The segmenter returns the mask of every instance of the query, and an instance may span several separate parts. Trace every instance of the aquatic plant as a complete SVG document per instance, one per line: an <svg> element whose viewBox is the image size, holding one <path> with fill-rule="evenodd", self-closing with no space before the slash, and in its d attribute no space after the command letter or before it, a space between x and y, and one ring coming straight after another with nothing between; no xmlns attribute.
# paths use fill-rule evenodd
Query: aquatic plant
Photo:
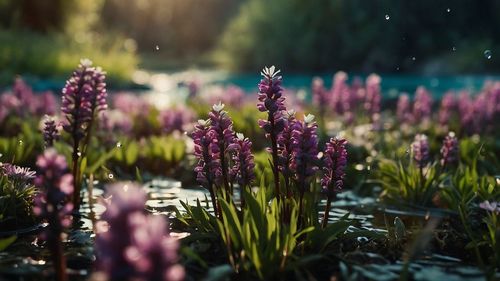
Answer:
<svg viewBox="0 0 500 281"><path fill-rule="evenodd" d="M78 210L80 202L80 194L82 171L80 171L80 161L84 158L90 138L94 121L98 112L102 111L107 108L106 101L107 94L104 81L105 77L104 72L98 67L92 67L92 62L87 59L83 59L72 75L66 82L66 84L62 91L62 105L61 110L67 120L63 127L66 132L71 136L73 149L72 156L72 173L74 178L75 188L73 203L75 206L75 210Z"/></svg>
<svg viewBox="0 0 500 281"><path fill-rule="evenodd" d="M147 281L151 280L174 281L184 279L184 268L177 264L178 258L177 253L179 245L177 240L169 236L165 219L159 216L146 215L144 208L146 200L146 194L140 187L133 183L117 183L108 187L110 199L106 204L106 211L102 214L102 218L107 225L102 224L96 238L96 245L98 268L103 272L108 280L142 280Z"/></svg>
<svg viewBox="0 0 500 281"><path fill-rule="evenodd" d="M322 225L324 229L327 224L332 200L336 198L337 193L341 191L343 187L345 174L345 170L347 163L347 152L346 148L347 142L344 138L335 137L330 139L330 141L326 143L326 147L323 156L323 175L321 179L321 185L324 193L327 197L326 205Z"/></svg>
<svg viewBox="0 0 500 281"><path fill-rule="evenodd" d="M267 120L259 119L259 126L265 131L266 137L271 140L272 168L274 176L275 194L278 198L281 196L280 191L279 167L278 145L277 141L285 126L285 121L283 117L283 113L286 109L284 105L285 97L281 96L283 90L281 86L282 81L282 77L278 75L281 70L276 70L275 66L270 67L266 67L262 70L261 74L263 77L258 86L259 90L257 107L260 112L267 112L268 116Z"/></svg>
<svg viewBox="0 0 500 281"><path fill-rule="evenodd" d="M65 257L63 251L63 246L61 241L63 232L71 223L71 213L73 206L70 199L74 190L73 183L73 176L68 172L68 168L64 156L60 155L53 149L47 149L44 154L39 156L37 160L37 165L39 172L35 180L36 187L40 190L35 199L35 206L33 209L34 214L40 218L48 222L48 226L43 235L47 242L48 247L51 252L57 281L67 280Z"/></svg>

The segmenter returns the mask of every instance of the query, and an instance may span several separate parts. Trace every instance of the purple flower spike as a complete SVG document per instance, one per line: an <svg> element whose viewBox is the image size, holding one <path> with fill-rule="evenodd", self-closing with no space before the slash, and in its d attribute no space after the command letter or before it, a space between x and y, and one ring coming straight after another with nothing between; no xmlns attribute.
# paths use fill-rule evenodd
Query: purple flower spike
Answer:
<svg viewBox="0 0 500 281"><path fill-rule="evenodd" d="M420 86L421 87L418 87L416 91L413 109L413 116L415 121L418 122L425 120L429 120L431 116L432 102L432 98L430 94L424 87Z"/></svg>
<svg viewBox="0 0 500 281"><path fill-rule="evenodd" d="M252 181L255 179L254 168L255 166L254 161L254 157L251 152L251 148L252 144L248 138L245 138L243 134L237 133L235 139L232 144L227 149L234 152L233 158L234 164L231 173L237 180L241 188L251 186Z"/></svg>
<svg viewBox="0 0 500 281"><path fill-rule="evenodd" d="M195 126L195 131L191 134L195 145L194 150L194 154L198 159L199 161L194 171L197 172L197 179L201 184L205 186L208 184L214 184L215 179L220 176L220 163L218 160L217 154L212 151L213 147L212 142L215 137L215 133L210 129L210 120L198 120L198 122Z"/></svg>
<svg viewBox="0 0 500 281"><path fill-rule="evenodd" d="M340 115L344 113L343 110L343 96L349 95L349 87L347 84L348 75L344 71L340 71L334 74L332 85L330 99L329 101L331 106L336 114Z"/></svg>
<svg viewBox="0 0 500 281"><path fill-rule="evenodd" d="M346 148L347 142L344 138L331 138L329 142L326 144L326 148L324 152L324 165L323 170L324 174L321 180L321 184L324 192L326 193L328 197L332 198L342 189L343 185L343 180L345 176L345 170L347 162L347 152Z"/></svg>
<svg viewBox="0 0 500 281"><path fill-rule="evenodd" d="M99 269L107 273L110 280L121 280L126 279L133 274L133 266L127 259L125 255L125 250L131 245L131 238L129 234L132 229L132 225L130 219L134 214L143 214L146 200L146 195L139 186L132 183L117 183L107 187L107 194L110 199L106 201L106 210L102 215L102 219L107 223L107 227L103 227L101 223L99 226L96 241L96 249Z"/></svg>
<svg viewBox="0 0 500 281"><path fill-rule="evenodd" d="M415 137L414 141L411 145L412 152L413 154L413 158L415 161L418 167L422 169L427 163L429 159L429 145L427 137L425 134L417 134Z"/></svg>
<svg viewBox="0 0 500 281"><path fill-rule="evenodd" d="M224 104L220 103L213 105L212 110L209 114L209 118L211 122L211 128L216 134L218 143L224 145L224 150L231 143L234 137L233 124L232 120L228 116L226 111L224 111Z"/></svg>
<svg viewBox="0 0 500 281"><path fill-rule="evenodd" d="M194 170L197 174L197 181L204 187L209 190L214 210L217 214L217 200L215 191L217 180L221 178L222 172L219 157L220 154L217 145L212 142L216 139L215 132L210 129L210 119L206 120L198 120L198 122L195 126L195 130L192 134L192 138L194 143L194 155L199 160Z"/></svg>
<svg viewBox="0 0 500 281"><path fill-rule="evenodd" d="M381 81L381 77L376 74L370 74L366 80L366 89L365 104L365 108L370 114L373 122L378 121L378 116L380 112L381 94L381 86L380 88Z"/></svg>
<svg viewBox="0 0 500 281"><path fill-rule="evenodd" d="M194 113L190 109L181 107L182 108L172 108L164 110L159 113L158 119L164 133L169 134L177 131L182 133L185 129L187 124L191 123L194 118Z"/></svg>
<svg viewBox="0 0 500 281"><path fill-rule="evenodd" d="M108 187L110 199L106 203L106 210L102 215L103 221L98 228L96 243L98 266L105 274L109 280L150 280L184 280L184 269L177 262L178 241L168 235L166 222L161 216L147 216L143 208L146 201L146 194L139 186L133 183L118 183Z"/></svg>
<svg viewBox="0 0 500 281"><path fill-rule="evenodd" d="M71 213L73 206L70 199L74 189L73 184L73 176L68 171L67 165L64 156L60 155L53 149L47 149L43 155L39 156L36 163L40 171L35 180L35 185L39 188L40 192L35 198L33 211L35 215L45 220L49 223L47 228L43 234L43 238L47 240L48 247L51 252L56 275L56 280L67 280L66 271L66 266L61 239L61 235L65 228L69 227L71 223Z"/></svg>
<svg viewBox="0 0 500 281"><path fill-rule="evenodd" d="M285 98L281 96L283 90L281 86L282 81L282 77L277 75L281 70L276 71L274 65L269 68L265 67L261 74L264 78L260 82L258 86L259 90L258 100L260 101L257 105L260 112L268 112L268 120L259 120L259 125L266 132L266 136L269 136L270 134L277 135L283 130L284 125L284 121L282 117L282 112L286 109L284 105Z"/></svg>
<svg viewBox="0 0 500 281"><path fill-rule="evenodd" d="M294 110L290 110L286 112L287 117L284 128L282 132L279 136L277 141L278 145L279 157L279 163L278 167L284 177L285 181L285 187L287 192L287 196L291 196L291 190L289 189L290 181L294 174L290 166L292 155L292 132L294 128L294 123L297 122L295 115L296 114Z"/></svg>
<svg viewBox="0 0 500 281"><path fill-rule="evenodd" d="M413 118L412 117L411 109L411 105L409 97L407 94L401 94L398 99L397 106L397 117L399 122L403 124L406 124L412 122Z"/></svg>
<svg viewBox="0 0 500 281"><path fill-rule="evenodd" d="M457 102L455 98L455 96L452 92L448 92L442 97L439 113L439 122L441 126L447 126L449 122L453 112L457 109Z"/></svg>
<svg viewBox="0 0 500 281"><path fill-rule="evenodd" d="M459 153L458 141L456 137L454 132L449 132L448 134L443 141L443 144L441 150L440 149L441 155L441 165L443 166L447 166L456 163L458 160L458 151Z"/></svg>
<svg viewBox="0 0 500 281"><path fill-rule="evenodd" d="M131 264L137 275L139 280L178 281L184 280L185 272L183 267L177 263L178 257L179 242L168 234L167 229L168 226L164 218L160 216L146 216L140 212L129 216L129 222L132 228L131 237L131 244L125 250L124 254L127 260Z"/></svg>
<svg viewBox="0 0 500 281"><path fill-rule="evenodd" d="M330 102L330 94L324 86L324 82L322 78L316 77L315 79L314 77L312 84L312 88L313 104L319 108L319 111L322 117L323 117Z"/></svg>
<svg viewBox="0 0 500 281"><path fill-rule="evenodd" d="M304 117L304 122L294 122L291 138L291 145L292 153L291 168L294 170L299 189L303 193L307 187L307 179L314 174L317 169L316 163L318 151L317 148L318 144L317 129L317 125L314 119L314 115L309 114Z"/></svg>
<svg viewBox="0 0 500 281"><path fill-rule="evenodd" d="M56 123L53 117L46 115L44 123L43 132L43 136L46 148L54 146L53 145L54 141L56 141L59 137L59 131L58 131Z"/></svg>
<svg viewBox="0 0 500 281"><path fill-rule="evenodd" d="M65 115L67 122L64 127L65 130L72 135L76 142L79 142L85 135L86 124L90 121L93 109L92 106L92 100L95 101L94 84L93 78L95 70L92 66L91 68L92 63L88 60L82 60L80 64L71 77L66 82L66 84L62 91L62 103L61 112Z"/></svg>
<svg viewBox="0 0 500 281"><path fill-rule="evenodd" d="M265 67L261 73L263 77L258 86L259 90L258 98L259 102L257 106L260 112L268 112L268 116L267 120L259 119L259 125L265 132L266 137L271 139L272 166L275 189L275 197L280 198L279 162L278 149L278 145L277 141L285 126L285 120L283 117L283 113L286 109L284 103L285 99L282 95L283 88L281 87L282 77L277 75L281 70L276 70L274 66L269 67Z"/></svg>

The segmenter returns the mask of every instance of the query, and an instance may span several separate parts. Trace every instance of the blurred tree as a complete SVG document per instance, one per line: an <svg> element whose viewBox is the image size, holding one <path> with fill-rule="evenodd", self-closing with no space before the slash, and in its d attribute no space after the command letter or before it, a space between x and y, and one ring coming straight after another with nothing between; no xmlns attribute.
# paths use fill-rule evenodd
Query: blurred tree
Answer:
<svg viewBox="0 0 500 281"><path fill-rule="evenodd" d="M486 71L498 70L500 59L485 59L482 54L485 49L500 50L500 18L494 15L500 10L500 1L491 0L477 1L428 0L414 1L383 0L373 1L351 0L321 0L313 1L291 0L248 0L242 5L238 14L229 24L222 36L214 57L219 63L235 70L254 70L268 64L276 64L291 70L327 70L344 69L350 71L377 71L386 72L405 71L410 72L423 71L429 73L437 72Z"/></svg>
<svg viewBox="0 0 500 281"><path fill-rule="evenodd" d="M195 56L210 50L223 30L228 18L235 12L240 0L150 0L106 0L102 13L102 20L105 27L117 30L136 40L139 51L151 52L156 51L157 45L160 52L176 57L183 56Z"/></svg>

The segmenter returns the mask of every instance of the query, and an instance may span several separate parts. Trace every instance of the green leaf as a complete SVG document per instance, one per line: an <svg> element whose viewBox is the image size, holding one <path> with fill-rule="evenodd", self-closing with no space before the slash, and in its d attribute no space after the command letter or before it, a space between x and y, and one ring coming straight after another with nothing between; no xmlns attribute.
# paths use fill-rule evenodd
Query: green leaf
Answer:
<svg viewBox="0 0 500 281"><path fill-rule="evenodd" d="M18 236L14 236L16 235L1 239L0 240L0 251L2 251L6 249L9 246L16 241L17 237Z"/></svg>

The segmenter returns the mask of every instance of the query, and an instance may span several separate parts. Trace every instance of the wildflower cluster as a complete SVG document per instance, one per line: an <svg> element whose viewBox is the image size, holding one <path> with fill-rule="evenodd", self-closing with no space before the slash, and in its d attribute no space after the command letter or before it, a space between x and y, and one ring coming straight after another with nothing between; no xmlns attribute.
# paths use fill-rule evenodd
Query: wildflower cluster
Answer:
<svg viewBox="0 0 500 281"><path fill-rule="evenodd" d="M192 135L195 146L194 154L198 159L198 163L194 170L197 174L197 179L203 186L209 190L213 204L214 211L218 213L217 198L217 190L223 188L227 196L233 194L233 180L236 179L242 189L251 184L254 178L254 161L251 152L251 142L241 134L236 134L233 129L233 123L224 108L224 104L219 103L214 105L209 113L209 119L205 120L199 120Z"/></svg>
<svg viewBox="0 0 500 281"><path fill-rule="evenodd" d="M11 91L0 94L0 123L6 121L6 117L15 115L22 117L32 116L39 117L45 114L52 115L56 113L57 106L57 102L52 92L34 93L33 91L22 79L18 77L15 80Z"/></svg>
<svg viewBox="0 0 500 281"><path fill-rule="evenodd" d="M319 78L315 78L312 85L313 103L318 107L318 111L321 119L324 119L326 114L332 109L335 114L342 117L347 124L352 124L355 120L356 116L360 116L361 113L365 113L376 126L380 118L381 96L381 91L380 87L381 79L377 74L372 74L367 77L365 87L360 79L355 79L350 86L348 83L348 76L345 72L339 71L333 76L332 86L329 90L324 87L324 82Z"/></svg>

